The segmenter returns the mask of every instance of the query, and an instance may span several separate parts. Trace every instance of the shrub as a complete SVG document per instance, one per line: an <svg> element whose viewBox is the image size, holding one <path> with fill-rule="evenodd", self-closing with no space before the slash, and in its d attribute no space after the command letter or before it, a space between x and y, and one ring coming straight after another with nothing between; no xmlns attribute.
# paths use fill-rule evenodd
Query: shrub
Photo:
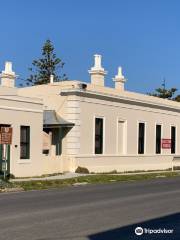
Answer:
<svg viewBox="0 0 180 240"><path fill-rule="evenodd" d="M0 190L7 188L11 188L12 187L12 183L10 183L6 180L4 180L0 179Z"/></svg>
<svg viewBox="0 0 180 240"><path fill-rule="evenodd" d="M9 173L8 175L7 173L7 179L15 179L15 176L13 174Z"/></svg>
<svg viewBox="0 0 180 240"><path fill-rule="evenodd" d="M75 173L84 173L89 174L89 170L87 168L78 166L76 170L75 169Z"/></svg>
<svg viewBox="0 0 180 240"><path fill-rule="evenodd" d="M173 169L176 170L180 170L180 166L174 166Z"/></svg>
<svg viewBox="0 0 180 240"><path fill-rule="evenodd" d="M117 174L118 173L117 170L113 170L108 173L110 174Z"/></svg>

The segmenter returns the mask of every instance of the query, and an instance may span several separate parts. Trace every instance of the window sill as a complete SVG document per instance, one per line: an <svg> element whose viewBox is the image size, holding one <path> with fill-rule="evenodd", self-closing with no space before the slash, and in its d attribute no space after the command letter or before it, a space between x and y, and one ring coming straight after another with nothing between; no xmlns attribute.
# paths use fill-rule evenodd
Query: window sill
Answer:
<svg viewBox="0 0 180 240"><path fill-rule="evenodd" d="M19 161L18 159L18 164L30 164L31 162L31 160L29 159L20 159Z"/></svg>

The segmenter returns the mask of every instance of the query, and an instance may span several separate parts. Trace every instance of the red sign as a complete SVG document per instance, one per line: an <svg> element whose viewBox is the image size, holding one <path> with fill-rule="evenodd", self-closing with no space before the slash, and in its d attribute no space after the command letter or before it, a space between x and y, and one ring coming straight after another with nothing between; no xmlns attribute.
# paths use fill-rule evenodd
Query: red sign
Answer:
<svg viewBox="0 0 180 240"><path fill-rule="evenodd" d="M12 128L10 127L1 127L0 130L0 144L12 144Z"/></svg>
<svg viewBox="0 0 180 240"><path fill-rule="evenodd" d="M171 149L171 139L162 139L161 141L161 145L163 149Z"/></svg>

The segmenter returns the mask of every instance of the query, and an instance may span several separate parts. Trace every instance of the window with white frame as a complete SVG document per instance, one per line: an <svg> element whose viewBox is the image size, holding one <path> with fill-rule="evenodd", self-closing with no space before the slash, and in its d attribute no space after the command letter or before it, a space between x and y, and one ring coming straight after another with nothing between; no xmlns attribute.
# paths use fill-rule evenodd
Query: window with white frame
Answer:
<svg viewBox="0 0 180 240"><path fill-rule="evenodd" d="M156 154L160 154L161 152L161 126L162 125L158 124L156 126Z"/></svg>
<svg viewBox="0 0 180 240"><path fill-rule="evenodd" d="M30 157L30 126L20 126L20 159L29 159Z"/></svg>
<svg viewBox="0 0 180 240"><path fill-rule="evenodd" d="M175 154L176 150L176 127L175 126L171 126L171 154Z"/></svg>
<svg viewBox="0 0 180 240"><path fill-rule="evenodd" d="M103 130L103 126L104 128L103 123L104 125L103 120L103 118L98 118L100 117L96 118L95 119L95 150L94 148L95 154L103 154L103 136L104 138L103 133L104 135Z"/></svg>
<svg viewBox="0 0 180 240"><path fill-rule="evenodd" d="M144 154L145 144L145 123L141 122L140 121L138 128L138 154Z"/></svg>

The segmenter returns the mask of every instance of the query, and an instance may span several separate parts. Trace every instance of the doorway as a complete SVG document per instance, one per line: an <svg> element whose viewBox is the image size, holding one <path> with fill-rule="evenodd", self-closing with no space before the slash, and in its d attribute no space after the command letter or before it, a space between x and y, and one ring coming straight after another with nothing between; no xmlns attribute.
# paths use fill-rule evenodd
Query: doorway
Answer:
<svg viewBox="0 0 180 240"><path fill-rule="evenodd" d="M3 166L3 160L4 162L3 157L3 144L0 144L0 174L4 173L3 172L3 168L2 170ZM6 173L9 174L10 174L10 145L7 145L7 169ZM3 127L10 127L10 125L4 124L0 124L0 128Z"/></svg>

